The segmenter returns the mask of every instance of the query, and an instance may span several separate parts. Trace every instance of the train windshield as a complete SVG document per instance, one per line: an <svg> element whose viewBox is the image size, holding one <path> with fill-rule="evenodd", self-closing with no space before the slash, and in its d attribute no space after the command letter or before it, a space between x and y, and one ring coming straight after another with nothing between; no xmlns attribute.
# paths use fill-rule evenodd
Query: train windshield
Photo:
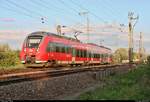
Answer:
<svg viewBox="0 0 150 102"><path fill-rule="evenodd" d="M39 45L42 39L42 36L29 36L27 42L28 40L27 46L30 48L38 48Z"/></svg>

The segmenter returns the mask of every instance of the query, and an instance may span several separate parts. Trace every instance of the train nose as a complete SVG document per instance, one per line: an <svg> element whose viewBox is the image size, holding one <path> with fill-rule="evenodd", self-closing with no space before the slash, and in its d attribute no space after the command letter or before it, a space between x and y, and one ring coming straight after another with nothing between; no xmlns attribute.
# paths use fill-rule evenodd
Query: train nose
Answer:
<svg viewBox="0 0 150 102"><path fill-rule="evenodd" d="M27 56L26 59L26 63L33 63L31 64L35 63L35 56Z"/></svg>

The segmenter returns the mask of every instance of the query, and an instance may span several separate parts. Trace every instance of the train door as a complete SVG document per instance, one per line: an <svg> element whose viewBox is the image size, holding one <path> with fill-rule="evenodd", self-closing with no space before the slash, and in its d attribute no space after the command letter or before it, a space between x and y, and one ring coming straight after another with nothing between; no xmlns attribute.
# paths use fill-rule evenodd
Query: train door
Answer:
<svg viewBox="0 0 150 102"><path fill-rule="evenodd" d="M75 48L72 48L72 64L75 64L76 50Z"/></svg>
<svg viewBox="0 0 150 102"><path fill-rule="evenodd" d="M91 50L91 54L90 58L91 56L91 61L89 62L93 63L93 60L94 54Z"/></svg>

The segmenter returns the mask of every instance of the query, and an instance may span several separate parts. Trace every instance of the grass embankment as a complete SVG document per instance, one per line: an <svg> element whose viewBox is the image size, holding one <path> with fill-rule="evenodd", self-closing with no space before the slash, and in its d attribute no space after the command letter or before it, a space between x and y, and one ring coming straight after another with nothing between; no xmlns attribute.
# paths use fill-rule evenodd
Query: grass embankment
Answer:
<svg viewBox="0 0 150 102"><path fill-rule="evenodd" d="M119 75L111 76L107 78L106 79L106 85L102 88L98 88L92 91L81 94L78 98L78 99L87 100L105 99L107 100L111 99L120 100L128 99L126 100L149 100L150 98L150 65L139 65L136 70L131 71L128 73L123 75Z"/></svg>

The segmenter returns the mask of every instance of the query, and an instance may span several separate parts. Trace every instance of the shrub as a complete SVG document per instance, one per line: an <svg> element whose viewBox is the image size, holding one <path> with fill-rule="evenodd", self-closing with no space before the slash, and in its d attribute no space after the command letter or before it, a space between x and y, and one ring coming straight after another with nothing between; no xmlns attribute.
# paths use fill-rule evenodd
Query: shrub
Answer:
<svg viewBox="0 0 150 102"><path fill-rule="evenodd" d="M10 52L6 51L8 52L0 52L0 66L3 67L14 66L18 64L19 64L19 56L18 58L19 54L17 51L8 51Z"/></svg>
<svg viewBox="0 0 150 102"><path fill-rule="evenodd" d="M147 62L150 66L150 56L148 56L147 58Z"/></svg>

